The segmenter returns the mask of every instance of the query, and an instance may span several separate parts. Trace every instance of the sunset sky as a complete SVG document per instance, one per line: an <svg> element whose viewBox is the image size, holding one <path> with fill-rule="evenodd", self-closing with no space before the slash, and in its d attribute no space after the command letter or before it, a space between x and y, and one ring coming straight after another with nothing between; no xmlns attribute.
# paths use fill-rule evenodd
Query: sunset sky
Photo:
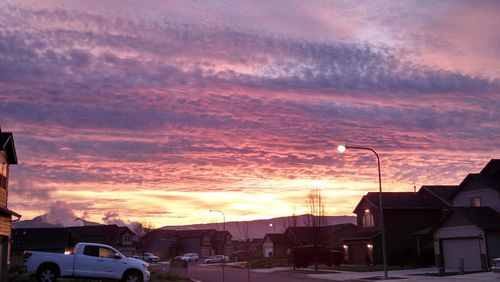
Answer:
<svg viewBox="0 0 500 282"><path fill-rule="evenodd" d="M342 143L370 147L380 153L384 191L412 191L414 186L437 184L458 184L468 173L477 172L492 158L500 158L500 1L370 1L53 1L1 1L0 6L0 125L3 131L13 132L19 163L11 168L8 207L28 219L46 213L68 225L77 216L102 223L145 221L157 226L212 222L220 219L220 214L209 214L208 209L224 210L227 221L277 217L306 212L305 196L311 188L321 188L329 215L350 215L363 194L378 189L376 160L370 152L354 151L339 154L335 147Z"/></svg>

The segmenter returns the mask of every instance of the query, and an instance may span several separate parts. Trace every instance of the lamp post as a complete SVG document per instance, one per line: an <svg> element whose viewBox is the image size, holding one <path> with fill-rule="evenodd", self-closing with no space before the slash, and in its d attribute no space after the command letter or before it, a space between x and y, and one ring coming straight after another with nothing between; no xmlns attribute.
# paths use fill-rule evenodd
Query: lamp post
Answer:
<svg viewBox="0 0 500 282"><path fill-rule="evenodd" d="M222 282L226 281L225 280L225 273L224 269L225 261L225 237L224 235L223 242L223 260L221 265L222 267ZM219 210L208 210L211 212L217 212L222 214L223 218L223 231L226 231L225 224L225 214L223 211Z"/></svg>
<svg viewBox="0 0 500 282"><path fill-rule="evenodd" d="M370 151L374 153L377 159L378 172L379 184L379 212L380 230L382 237L382 249L383 259L384 275L384 279L388 279L388 273L386 249L385 229L384 224L383 206L382 195L381 169L380 168L380 160L379 156L376 151L370 148L366 147L362 147L343 145L339 145L337 149L340 153L344 153L345 151L349 149L366 150Z"/></svg>
<svg viewBox="0 0 500 282"><path fill-rule="evenodd" d="M217 212L222 214L223 218L223 231L227 230L225 228L225 216L224 212L223 212L220 210L208 210L211 212Z"/></svg>

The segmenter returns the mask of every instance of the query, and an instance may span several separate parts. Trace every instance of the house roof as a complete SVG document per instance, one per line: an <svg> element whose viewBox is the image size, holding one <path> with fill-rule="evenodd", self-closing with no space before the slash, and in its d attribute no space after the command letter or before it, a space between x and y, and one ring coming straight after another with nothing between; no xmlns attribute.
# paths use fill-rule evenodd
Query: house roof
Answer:
<svg viewBox="0 0 500 282"><path fill-rule="evenodd" d="M213 239L215 240L219 240L224 241L227 236L230 236L232 239L232 236L229 231L215 231L215 233L213 235Z"/></svg>
<svg viewBox="0 0 500 282"><path fill-rule="evenodd" d="M481 170L480 174L487 175L500 175L500 159L491 159L485 167Z"/></svg>
<svg viewBox="0 0 500 282"><path fill-rule="evenodd" d="M427 200L421 195L417 193L413 192L382 192L382 197L383 205L384 209L421 209L425 208L429 209L439 209L440 207L434 204ZM356 207L353 212L356 213L360 206L363 201L367 201L371 204L378 208L379 208L379 192L369 192L362 198Z"/></svg>
<svg viewBox="0 0 500 282"><path fill-rule="evenodd" d="M17 156L16 152L12 133L8 132L1 132L1 129L0 131L0 150L5 150L5 151L7 155L7 160L9 164L17 164Z"/></svg>
<svg viewBox="0 0 500 282"><path fill-rule="evenodd" d="M485 188L487 187L492 188L500 192L500 176L494 177L496 176L484 174L468 174L467 176L462 182L459 186L459 190L458 188L454 195L459 192L458 191L462 189L467 185L473 185L477 187Z"/></svg>
<svg viewBox="0 0 500 282"><path fill-rule="evenodd" d="M70 233L68 229L64 228L20 228L12 230L12 246L11 244L13 250L38 250L59 249L63 249L69 247L70 243Z"/></svg>
<svg viewBox="0 0 500 282"><path fill-rule="evenodd" d="M289 242L288 238L285 234L281 233L270 233L265 235L264 240L262 243L264 242L266 237L270 239L274 244L285 244Z"/></svg>
<svg viewBox="0 0 500 282"><path fill-rule="evenodd" d="M468 174L460 184L458 188L450 197L453 198L467 185L471 185L478 188L491 188L499 192L500 192L500 159L491 159L486 166L482 169L480 173Z"/></svg>
<svg viewBox="0 0 500 282"><path fill-rule="evenodd" d="M14 216L20 218L21 216L21 215L9 209L2 207L0 207L0 214L3 214L9 216Z"/></svg>
<svg viewBox="0 0 500 282"><path fill-rule="evenodd" d="M372 239L380 235L380 231L378 230L375 230L371 231L362 231L356 232L350 235L343 238L343 241L356 240L363 240Z"/></svg>
<svg viewBox="0 0 500 282"><path fill-rule="evenodd" d="M13 239L15 242L15 249L56 249L65 248L77 242L90 242L97 243L112 244L124 233L135 234L126 227L120 227L116 225L98 225L94 226L65 227L51 228L19 228L13 229Z"/></svg>
<svg viewBox="0 0 500 282"><path fill-rule="evenodd" d="M296 241L305 242L311 242L314 234L313 232L314 228L315 227L303 226L299 227L291 227L287 228L285 234L289 234L289 232L293 232L293 236ZM348 223L344 224L340 224L324 226L320 227L321 233L326 235L330 235L346 227L351 226L355 226L355 225L351 223Z"/></svg>
<svg viewBox="0 0 500 282"><path fill-rule="evenodd" d="M484 230L500 230L500 214L491 208L489 207L461 207L459 208L452 208L453 212L465 218L472 223L480 228Z"/></svg>
<svg viewBox="0 0 500 282"><path fill-rule="evenodd" d="M426 190L439 199L449 205L451 205L451 197L456 190L457 190L459 186L457 185L423 185L419 191L420 193L420 190Z"/></svg>
<svg viewBox="0 0 500 282"><path fill-rule="evenodd" d="M182 238L193 237L200 237L206 235L211 236L217 231L214 229L204 229L202 230L177 230L176 233L177 236Z"/></svg>

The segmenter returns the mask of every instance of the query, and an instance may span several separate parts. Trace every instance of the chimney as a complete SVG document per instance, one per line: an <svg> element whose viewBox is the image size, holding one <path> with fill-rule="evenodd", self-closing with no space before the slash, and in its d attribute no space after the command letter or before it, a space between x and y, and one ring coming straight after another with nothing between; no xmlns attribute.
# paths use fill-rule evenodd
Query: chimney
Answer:
<svg viewBox="0 0 500 282"><path fill-rule="evenodd" d="M416 185L414 185L413 190L414 188L414 193L416 193Z"/></svg>

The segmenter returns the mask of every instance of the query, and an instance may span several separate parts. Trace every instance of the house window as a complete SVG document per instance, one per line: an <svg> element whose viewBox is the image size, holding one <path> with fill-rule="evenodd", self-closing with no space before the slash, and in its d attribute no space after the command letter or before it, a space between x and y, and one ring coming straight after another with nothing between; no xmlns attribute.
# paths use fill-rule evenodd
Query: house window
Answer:
<svg viewBox="0 0 500 282"><path fill-rule="evenodd" d="M132 235L128 234L124 234L123 239L124 243L128 243L132 242L133 238Z"/></svg>
<svg viewBox="0 0 500 282"><path fill-rule="evenodd" d="M364 212L363 218L362 219L362 223L363 227L373 227L374 225L374 221L373 216L368 208Z"/></svg>
<svg viewBox="0 0 500 282"><path fill-rule="evenodd" d="M479 197L475 197L471 198L471 206L474 207L480 207L481 205L481 198Z"/></svg>

